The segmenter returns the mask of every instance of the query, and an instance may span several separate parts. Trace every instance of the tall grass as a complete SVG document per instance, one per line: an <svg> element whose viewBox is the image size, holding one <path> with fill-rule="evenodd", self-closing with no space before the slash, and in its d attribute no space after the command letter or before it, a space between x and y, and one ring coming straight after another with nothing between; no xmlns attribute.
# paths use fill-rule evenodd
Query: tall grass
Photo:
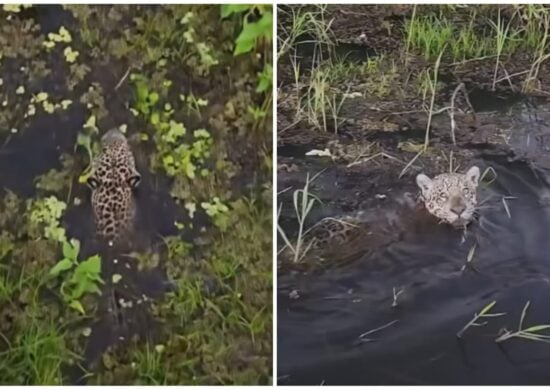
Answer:
<svg viewBox="0 0 550 390"><path fill-rule="evenodd" d="M292 255L292 261L296 263L300 262L311 248L313 241L306 242L305 237L306 231L304 230L305 222L315 203L315 202L320 200L316 196L310 193L309 188L311 184L322 172L318 172L311 180L308 172L305 184L303 188L293 192L293 204L296 217L298 224L298 231L296 239L293 244L279 223L277 226L278 231L286 246L282 249L288 248ZM278 212L278 220L282 209L282 203Z"/></svg>
<svg viewBox="0 0 550 390"><path fill-rule="evenodd" d="M316 45L333 46L334 38L331 28L332 20L327 20L326 13L327 5L312 5L301 7L290 7L290 26L282 26L278 32L278 43L277 60L291 51L295 50L298 43L312 43ZM280 6L277 11L281 14L288 12ZM309 40L299 40L305 37L309 37Z"/></svg>

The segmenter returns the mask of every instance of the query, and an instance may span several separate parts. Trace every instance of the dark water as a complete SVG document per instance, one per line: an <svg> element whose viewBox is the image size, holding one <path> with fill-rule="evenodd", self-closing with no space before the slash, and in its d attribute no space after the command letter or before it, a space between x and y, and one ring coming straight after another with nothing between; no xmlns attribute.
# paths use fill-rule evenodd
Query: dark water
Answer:
<svg viewBox="0 0 550 390"><path fill-rule="evenodd" d="M488 159L483 162L493 167L499 178L481 190L480 199L492 199L484 204L492 207L481 209L479 220L463 240L461 232L439 225L417 232L410 238L390 244L374 255L358 259L348 266L309 276L283 276L279 279L278 312L279 383L284 384L525 384L550 384L550 345L529 340L510 340L501 345L494 342L501 328L516 329L522 309L527 301L532 301L525 325L550 324L550 239L550 188L542 172L533 171L524 163ZM486 326L469 329L459 341L455 335L480 309L493 300L498 301L493 312L506 312L506 316L490 319ZM361 342L359 335L392 322L397 322L369 336L375 341ZM460 271L473 244L477 245L471 268ZM514 196L518 199L507 201L511 219L500 201L503 196ZM392 307L394 287L404 292L398 297L398 307ZM290 299L288 293L298 289L300 299Z"/></svg>
<svg viewBox="0 0 550 390"><path fill-rule="evenodd" d="M518 102L517 96L500 97L475 90L469 95L478 112L496 110L507 112L506 127L513 129L507 144L510 153L492 153L477 150L473 162L483 170L490 166L497 172L496 180L483 182L477 195L481 205L478 218L465 233L442 224L409 225L407 218L402 218L402 228L408 234L397 234L399 239L386 241L375 251L367 251L345 265L310 273L280 273L278 282L278 383L286 385L393 385L414 384L437 385L550 385L550 343L515 338L499 344L495 342L502 329L517 330L522 310L529 300L530 305L523 327L550 323L550 166L547 160L550 120L548 105L537 107L525 100ZM469 328L460 340L456 335L482 308L492 301L497 301L492 312L506 312L505 316L488 318L486 326ZM328 168L318 180L330 184L317 184L323 189L337 180ZM284 155L297 158L303 150L285 146ZM469 251L475 246L472 263L463 271ZM342 191L329 196L330 200L346 197ZM366 336L367 340L359 338L364 332L382 328ZM394 291L402 291L394 308ZM359 193L364 184L354 184L354 191ZM392 197L397 197L400 189L392 189Z"/></svg>

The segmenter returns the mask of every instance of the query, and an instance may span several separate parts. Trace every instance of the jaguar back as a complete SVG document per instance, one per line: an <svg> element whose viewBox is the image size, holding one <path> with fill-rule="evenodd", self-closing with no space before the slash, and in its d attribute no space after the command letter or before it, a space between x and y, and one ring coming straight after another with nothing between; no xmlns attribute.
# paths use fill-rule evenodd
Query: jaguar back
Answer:
<svg viewBox="0 0 550 390"><path fill-rule="evenodd" d="M96 234L98 238L112 246L119 241L126 238L133 228L135 213L135 202L133 193L139 184L141 177L135 166L135 160L128 142L123 133L117 129L111 129L101 139L102 152L92 161L92 171L88 183L92 190L91 200L96 226Z"/></svg>

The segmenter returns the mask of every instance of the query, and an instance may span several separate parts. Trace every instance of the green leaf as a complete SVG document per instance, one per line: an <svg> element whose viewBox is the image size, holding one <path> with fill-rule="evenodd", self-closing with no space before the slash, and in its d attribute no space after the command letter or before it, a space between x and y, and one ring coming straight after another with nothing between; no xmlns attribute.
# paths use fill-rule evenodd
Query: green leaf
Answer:
<svg viewBox="0 0 550 390"><path fill-rule="evenodd" d="M73 261L73 262L77 260L78 254L80 249L80 245L79 241L75 239L71 239L70 242L66 241L63 242L63 249L62 247L63 255L64 257Z"/></svg>
<svg viewBox="0 0 550 390"><path fill-rule="evenodd" d="M542 330L549 329L550 329L550 325L537 325L521 330L524 332L529 332L534 333Z"/></svg>
<svg viewBox="0 0 550 390"><path fill-rule="evenodd" d="M95 255L80 263L77 268L78 271L78 269L85 273L89 275L99 275L101 271L101 259L99 255Z"/></svg>
<svg viewBox="0 0 550 390"><path fill-rule="evenodd" d="M112 282L113 284L117 284L122 278L122 275L118 274L113 274L112 277Z"/></svg>
<svg viewBox="0 0 550 390"><path fill-rule="evenodd" d="M146 100L149 94L149 91L147 86L146 83L142 82L143 81L138 81L136 84L136 91L137 99L140 103Z"/></svg>
<svg viewBox="0 0 550 390"><path fill-rule="evenodd" d="M250 4L224 4L222 5L221 6L221 18L225 18L235 13L240 13L248 10L252 8L254 6Z"/></svg>
<svg viewBox="0 0 550 390"><path fill-rule="evenodd" d="M235 56L241 54L250 52L254 47L257 39L264 38L271 40L272 34L272 15L270 12L266 12L256 23L245 23L239 37L235 40L236 45L234 53Z"/></svg>
<svg viewBox="0 0 550 390"><path fill-rule="evenodd" d="M150 105L155 105L159 100L159 94L155 92L152 92L149 96L149 102L152 104Z"/></svg>
<svg viewBox="0 0 550 390"><path fill-rule="evenodd" d="M493 301L487 305L480 311L479 316L481 316L489 311L496 303L496 301Z"/></svg>
<svg viewBox="0 0 550 390"><path fill-rule="evenodd" d="M256 89L256 92L260 93L266 91L271 88L272 84L273 75L272 74L272 68L271 64L266 64L264 67L263 71L258 75L258 85Z"/></svg>
<svg viewBox="0 0 550 390"><path fill-rule="evenodd" d="M155 126L160 123L160 116L158 112L153 112L150 118L150 120L151 124Z"/></svg>
<svg viewBox="0 0 550 390"><path fill-rule="evenodd" d="M66 258L57 263L49 272L49 276L55 277L59 275L60 273L70 269L73 267L73 262Z"/></svg>
<svg viewBox="0 0 550 390"><path fill-rule="evenodd" d="M77 300L74 300L69 303L69 307L70 307L76 310L82 314L85 315L85 311L81 303Z"/></svg>

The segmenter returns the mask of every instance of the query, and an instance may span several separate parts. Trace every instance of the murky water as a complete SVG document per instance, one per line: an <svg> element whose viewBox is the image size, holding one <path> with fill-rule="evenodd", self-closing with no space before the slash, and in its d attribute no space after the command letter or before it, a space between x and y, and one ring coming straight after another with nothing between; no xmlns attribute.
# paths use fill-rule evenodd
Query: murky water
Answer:
<svg viewBox="0 0 550 390"><path fill-rule="evenodd" d="M516 330L525 304L530 301L524 327L550 323L550 239L550 187L545 155L550 124L547 105L538 107L529 102L511 97L497 99L474 92L476 110L509 110L513 130L507 144L507 152L478 149L471 162L483 169L493 167L497 178L491 182L489 174L477 193L480 202L479 219L464 233L442 224L417 223L411 210L400 210L397 226L388 224L382 212L379 229L397 238L381 241L375 250L366 250L344 265L317 272L282 272L279 277L278 304L278 380L280 384L355 384L424 384L437 385L460 384L549 384L550 346L546 343L516 338L502 343L495 342L502 329ZM469 328L460 340L456 335L490 301L497 301L492 312L506 312L504 316L488 318L486 326ZM329 168L319 180L318 188L329 188L336 181L333 169ZM340 179L340 199L361 191L361 185L353 184L348 189ZM390 197L400 198L410 185L390 190ZM286 147L284 155L299 156L301 151ZM338 199L336 193L324 194L325 198ZM332 210L313 213L313 219ZM472 261L463 269L472 250ZM387 206L386 217L395 212Z"/></svg>
<svg viewBox="0 0 550 390"><path fill-rule="evenodd" d="M463 240L462 233L439 224L421 231L417 231L409 238L392 243L373 255L357 259L346 267L333 269L323 274L286 276L279 279L279 374L281 383L296 384L482 384L548 384L550 353L547 344L521 340L499 345L494 341L502 326L512 330L517 326L522 308L528 300L532 303L526 321L528 325L550 323L550 312L546 309L550 295L550 205L548 201L550 187L539 172L533 171L523 163L505 163L488 159L483 162L493 167L499 178L481 191L480 198L492 198L480 212L480 219ZM460 342L455 335L477 312L492 300L497 300L496 310L507 312L506 316L490 319L486 327L470 329ZM392 322L390 326L370 335L371 342L361 341L360 334ZM461 272L473 244L475 248L472 266ZM517 197L506 201L510 214L510 219L502 203L502 197ZM295 300L288 298L291 290L298 290L300 298ZM394 290L403 292L397 297L397 306L392 308Z"/></svg>

